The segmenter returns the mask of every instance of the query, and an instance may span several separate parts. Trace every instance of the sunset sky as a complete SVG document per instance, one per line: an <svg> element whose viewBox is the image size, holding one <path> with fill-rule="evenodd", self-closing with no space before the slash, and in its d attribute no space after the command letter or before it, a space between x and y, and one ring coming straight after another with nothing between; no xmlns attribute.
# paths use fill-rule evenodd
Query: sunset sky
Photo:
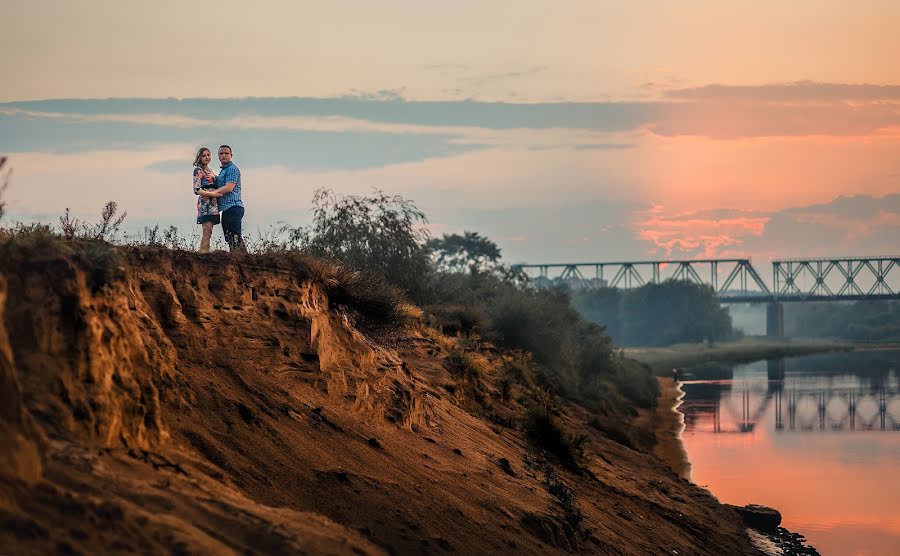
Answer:
<svg viewBox="0 0 900 556"><path fill-rule="evenodd" d="M304 224L313 190L327 186L340 193L365 193L376 187L411 198L428 213L433 234L475 229L499 243L508 262L559 262L705 256L749 256L762 260L791 256L896 254L900 229L900 2L889 0L810 0L739 3L715 1L426 2L418 1L241 2L0 0L5 26L0 38L0 153L9 155L15 173L6 195L12 220L54 221L69 206L77 216L92 218L110 198L127 210L130 230L157 223L193 231L193 197L189 189L190 164L197 146L230 143L243 173L247 227L252 231L278 222Z"/></svg>

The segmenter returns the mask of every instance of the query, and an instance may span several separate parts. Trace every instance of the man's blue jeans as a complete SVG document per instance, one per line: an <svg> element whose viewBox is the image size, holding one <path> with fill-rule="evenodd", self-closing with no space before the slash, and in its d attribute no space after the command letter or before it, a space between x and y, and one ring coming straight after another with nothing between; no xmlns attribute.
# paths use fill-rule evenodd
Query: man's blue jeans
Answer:
<svg viewBox="0 0 900 556"><path fill-rule="evenodd" d="M221 213L221 224L225 240L229 247L230 251L246 251L242 236L242 219L244 215L244 206L233 206Z"/></svg>

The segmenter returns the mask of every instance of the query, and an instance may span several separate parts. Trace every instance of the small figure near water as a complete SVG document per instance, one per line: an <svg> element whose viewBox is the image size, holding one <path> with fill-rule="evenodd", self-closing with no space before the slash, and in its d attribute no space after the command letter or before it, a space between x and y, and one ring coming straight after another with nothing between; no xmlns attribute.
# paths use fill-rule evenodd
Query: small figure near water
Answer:
<svg viewBox="0 0 900 556"><path fill-rule="evenodd" d="M211 159L211 151L205 147L201 147L195 156L193 174L193 193L198 196L197 201L197 224L202 225L202 233L199 251L204 253L209 252L213 226L220 223L218 199L222 195L216 191L216 176L208 166Z"/></svg>
<svg viewBox="0 0 900 556"><path fill-rule="evenodd" d="M680 374L678 369L676 368L672 368L672 377L674 382L679 382Z"/></svg>

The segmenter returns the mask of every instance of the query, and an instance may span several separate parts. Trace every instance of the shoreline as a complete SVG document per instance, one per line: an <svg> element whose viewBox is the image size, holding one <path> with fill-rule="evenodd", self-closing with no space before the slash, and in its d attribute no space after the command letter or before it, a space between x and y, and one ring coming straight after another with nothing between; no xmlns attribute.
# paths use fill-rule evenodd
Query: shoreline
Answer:
<svg viewBox="0 0 900 556"><path fill-rule="evenodd" d="M862 349L889 349L894 346L883 347L876 345L868 345L864 347L853 343L799 338L774 340L757 339L711 344L680 344L663 347L642 347L622 348L625 356L636 360L651 367L655 373L667 373L673 368L712 363L729 363L734 364L747 363L767 359L774 359L840 351L852 351Z"/></svg>
<svg viewBox="0 0 900 556"><path fill-rule="evenodd" d="M684 395L679 382L667 377L657 377L660 390L656 411L656 425L655 430L656 444L653 449L653 454L671 468L679 477L691 481L691 466L688 455L680 436L684 428L684 417L677 409Z"/></svg>
<svg viewBox="0 0 900 556"><path fill-rule="evenodd" d="M685 427L683 414L678 411L685 393L682 389L680 382L668 377L657 377L660 390L655 415L655 431L656 443L652 453L675 472L679 478L692 482L691 473L692 467L685 447L680 436ZM756 530L748 526L745 531L759 551L768 556L817 556L819 553L814 547L807 545L805 536L793 533L780 526L770 532ZM714 498L716 493L710 492Z"/></svg>

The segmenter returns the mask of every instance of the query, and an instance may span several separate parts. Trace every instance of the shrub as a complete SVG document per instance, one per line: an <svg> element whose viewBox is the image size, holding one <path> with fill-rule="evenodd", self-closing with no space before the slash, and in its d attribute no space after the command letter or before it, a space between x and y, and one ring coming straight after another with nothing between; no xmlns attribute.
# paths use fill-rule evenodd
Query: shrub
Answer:
<svg viewBox="0 0 900 556"><path fill-rule="evenodd" d="M587 424L601 432L610 439L618 443L631 449L636 449L634 443L628 433L627 429L623 426L618 418L613 419L593 417Z"/></svg>
<svg viewBox="0 0 900 556"><path fill-rule="evenodd" d="M482 378L482 365L470 354L462 350L454 349L444 358L443 365L451 375L458 379L471 384L479 384Z"/></svg>
<svg viewBox="0 0 900 556"><path fill-rule="evenodd" d="M413 296L417 300L424 300L431 268L428 252L424 245L428 233L421 226L427 223L425 216L411 201L399 196L389 196L378 190L371 196L336 196L331 190L319 189L313 197L313 223L309 226L289 230L289 241L314 255L332 259L355 269L382 277L389 283Z"/></svg>
<svg viewBox="0 0 900 556"><path fill-rule="evenodd" d="M136 237L135 245L158 246L164 246L162 235L160 233L159 225L157 224L152 227L144 226L140 235Z"/></svg>
<svg viewBox="0 0 900 556"><path fill-rule="evenodd" d="M351 310L357 317L357 324L372 331L381 326L400 326L410 323L411 314L405 308L408 302L400 290L387 283L383 277L358 271L336 262L316 257L297 249L286 249L280 252L270 252L248 256L258 264L265 266L286 267L299 276L312 279L322 286L329 297L331 303Z"/></svg>
<svg viewBox="0 0 900 556"><path fill-rule="evenodd" d="M124 277L124 258L120 248L105 241L93 239L66 239L56 232L51 226L43 224L18 224L14 227L6 229L0 234L0 259L12 268L24 263L31 263L63 257L73 260L87 273L89 287L95 292L104 286Z"/></svg>
<svg viewBox="0 0 900 556"><path fill-rule="evenodd" d="M614 356L613 344L604 327L586 321L574 310L564 289L534 290L521 287L514 280L487 273L436 273L432 295L445 307L460 306L474 308L486 315L487 320L482 326L483 335L498 345L532 354L534 358L507 375L531 389L537 384L551 387L562 395L587 403L596 409L613 410L623 405L623 398L610 390L616 389L641 406L650 407L655 400L656 384L648 369L625 364L620 368L620 358ZM521 371L526 369L528 373L527 380Z"/></svg>
<svg viewBox="0 0 900 556"><path fill-rule="evenodd" d="M527 436L537 447L556 457L562 464L572 469L578 469L577 460L583 439L574 439L550 413L547 409L538 406L530 408L526 413L524 427Z"/></svg>
<svg viewBox="0 0 900 556"><path fill-rule="evenodd" d="M648 366L634 360L625 358L618 358L615 364L615 383L621 393L640 407L647 408L654 407L659 393L657 380Z"/></svg>
<svg viewBox="0 0 900 556"><path fill-rule="evenodd" d="M556 474L552 467L547 466L545 469L545 486L550 494L556 498L560 503L563 509L566 524L569 526L569 531L565 531L572 548L577 549L578 538L588 532L583 529L583 521L584 517L577 504L575 492L564 484Z"/></svg>
<svg viewBox="0 0 900 556"><path fill-rule="evenodd" d="M108 241L112 240L118 232L127 215L127 211L116 217L118 207L116 201L108 201L101 211L101 218L99 222L94 224L72 217L69 208L65 209L64 215L59 218L60 226L63 237L67 239L88 239Z"/></svg>
<svg viewBox="0 0 900 556"><path fill-rule="evenodd" d="M561 364L567 343L565 335L568 327L566 319L572 316L566 296L558 292L532 291L508 288L493 300L486 309L490 318L490 329L493 339L507 347L518 348L531 352L539 363L550 366Z"/></svg>
<svg viewBox="0 0 900 556"><path fill-rule="evenodd" d="M95 240L85 241L83 248L80 252L87 264L85 266L88 271L90 289L94 292L100 290L103 286L125 278L124 259L120 248L105 241Z"/></svg>
<svg viewBox="0 0 900 556"><path fill-rule="evenodd" d="M441 304L427 307L426 312L432 316L432 321L435 326L439 327L444 334L453 335L458 333L469 334L482 331L486 328L487 316L483 310L477 307L468 305Z"/></svg>
<svg viewBox="0 0 900 556"><path fill-rule="evenodd" d="M504 377L507 377L528 389L537 389L537 381L532 367L531 354L528 352L518 352L511 356L504 359Z"/></svg>

